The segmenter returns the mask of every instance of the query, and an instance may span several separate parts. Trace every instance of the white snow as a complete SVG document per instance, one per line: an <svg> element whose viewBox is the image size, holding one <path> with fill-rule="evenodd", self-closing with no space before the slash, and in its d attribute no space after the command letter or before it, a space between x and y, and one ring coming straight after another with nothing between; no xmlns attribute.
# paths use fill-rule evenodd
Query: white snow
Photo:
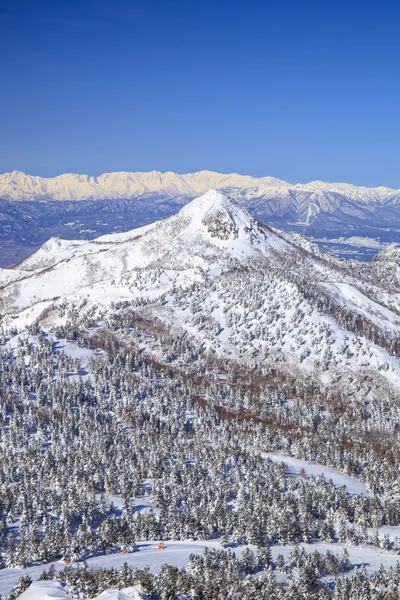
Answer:
<svg viewBox="0 0 400 600"><path fill-rule="evenodd" d="M107 590L98 596L95 600L144 600L148 598L148 596L143 590L140 586L135 586L118 591L114 589Z"/></svg>
<svg viewBox="0 0 400 600"><path fill-rule="evenodd" d="M400 317L395 313L367 297L353 286L345 283L333 283L331 284L324 284L328 289L335 293L336 296L340 296L344 305L356 311L375 323L380 329L388 329L392 331L398 331L400 328Z"/></svg>
<svg viewBox="0 0 400 600"><path fill-rule="evenodd" d="M24 600L52 600L58 599L71 600L71 598L64 590L65 586L62 582L56 581L38 581L32 583L30 587L21 595L18 597ZM146 600L148 597L140 586L134 586L120 590L111 589L103 592L93 600Z"/></svg>
<svg viewBox="0 0 400 600"><path fill-rule="evenodd" d="M289 467L289 473L298 476L302 470L304 471L307 477L323 475L327 481L332 480L335 486L346 486L347 490L350 494L359 494L368 495L365 485L353 477L341 473L333 468L327 466L288 456L278 453L267 453L263 452L261 455L272 460L273 462L278 463L284 462Z"/></svg>
<svg viewBox="0 0 400 600"><path fill-rule="evenodd" d="M28 589L18 597L22 600L49 600L58 599L71 600L71 598L64 590L65 585L61 582L57 581L34 581Z"/></svg>
<svg viewBox="0 0 400 600"><path fill-rule="evenodd" d="M338 543L329 543L320 542L309 544L300 544L300 549L304 548L308 554L317 550L321 553L325 554L328 550L336 554L342 554L345 547L349 553L350 561L354 567L365 565L368 573L371 574L379 570L381 564L386 568L395 567L399 559L399 555L394 552L385 551L373 546L363 544L358 546L354 546ZM272 546L271 549L274 560L280 552L286 558L293 549L293 546Z"/></svg>

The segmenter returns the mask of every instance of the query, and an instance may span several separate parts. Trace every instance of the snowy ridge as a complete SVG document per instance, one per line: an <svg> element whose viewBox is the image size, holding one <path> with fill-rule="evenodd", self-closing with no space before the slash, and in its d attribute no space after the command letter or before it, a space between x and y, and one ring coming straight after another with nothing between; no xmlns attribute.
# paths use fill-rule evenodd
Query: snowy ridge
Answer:
<svg viewBox="0 0 400 600"><path fill-rule="evenodd" d="M293 191L295 202L301 203L301 193L312 194L317 198L322 194L327 202L332 201L329 195L335 193L364 204L384 203L389 199L400 199L400 191L384 187L370 188L343 183L328 183L316 181L305 184L291 184L273 177L264 177L258 178L236 174L223 174L211 171L202 171L182 175L171 172L162 173L157 171L145 172L122 172L106 173L98 177L88 175L68 173L51 178L28 175L18 170L0 175L0 198L11 200L77 200L100 199L127 199L142 196L157 195L171 199L178 197L193 198L211 189L232 190L241 190L243 199L249 200L256 198L272 198Z"/></svg>

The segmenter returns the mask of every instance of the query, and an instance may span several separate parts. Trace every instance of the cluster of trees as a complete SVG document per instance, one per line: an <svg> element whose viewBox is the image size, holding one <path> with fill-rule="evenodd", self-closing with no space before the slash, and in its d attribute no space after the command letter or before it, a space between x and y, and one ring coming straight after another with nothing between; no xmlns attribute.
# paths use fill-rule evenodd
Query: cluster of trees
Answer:
<svg viewBox="0 0 400 600"><path fill-rule="evenodd" d="M22 565L64 556L85 557L143 539L212 539L224 535L237 542L264 545L322 541L369 542L367 528L400 521L400 505L395 497L351 496L322 477L314 479L292 478L285 466L262 458L258 449L290 451L294 445L293 432L285 430L285 423L246 419L246 406L254 406L257 392L242 388L240 381L216 384L212 377L205 376L200 392L199 382L168 367L162 369L137 353L123 351L94 359L89 367L90 375L79 375L79 363L58 350L51 340L41 336L35 345L29 339L21 341L16 352L11 352L2 363L3 399L1 406L0 477L1 544L5 566ZM263 389L262 396L272 416L286 404L284 396ZM302 436L297 445L304 448L309 431L300 421ZM123 505L120 511L112 506L113 496L118 496ZM334 451L332 446L333 463L340 461L340 446ZM150 509L138 510L137 504L150 504ZM390 541L386 546L398 548L398 541ZM318 428L312 428L312 435L318 438ZM230 409L225 413L219 409L224 406Z"/></svg>
<svg viewBox="0 0 400 600"><path fill-rule="evenodd" d="M398 473L397 466L400 455L399 437L400 407L395 400L395 394L387 380L369 371L359 375L339 367L333 373L328 386L322 387L317 373L304 374L294 365L286 366L281 362L264 365L253 361L248 367L234 360L227 362L195 344L185 336L178 336L163 345L159 337L152 335L145 336L142 330L132 328L132 312L107 323L107 344L102 346L115 353L130 351L148 345L164 356L170 370L199 387L206 390L207 403L213 405L221 416L220 407L234 416L241 412L241 417L253 416L253 421L269 429L267 445L273 450L281 448L302 458L321 462L362 480L373 493L398 495ZM225 379L221 380L217 373L222 373ZM125 339L129 340L127 344L120 341ZM398 502L394 497L390 501Z"/></svg>

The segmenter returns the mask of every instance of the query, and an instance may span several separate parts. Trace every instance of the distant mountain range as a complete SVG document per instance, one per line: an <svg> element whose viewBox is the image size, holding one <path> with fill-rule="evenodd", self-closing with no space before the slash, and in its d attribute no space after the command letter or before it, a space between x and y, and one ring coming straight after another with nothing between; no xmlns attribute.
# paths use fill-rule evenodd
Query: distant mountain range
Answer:
<svg viewBox="0 0 400 600"><path fill-rule="evenodd" d="M306 184L291 184L273 177L257 178L235 174L222 174L210 171L202 171L182 175L172 172L122 172L106 173L98 177L68 173L49 178L28 175L20 171L0 175L0 197L9 200L97 200L135 199L147 197L172 200L178 203L182 203L212 189L222 190L239 196L248 203L253 203L258 199L264 202L268 214L285 214L289 212L296 215L304 223L312 221L320 211L332 213L339 207L348 208L347 203L353 203L363 209L372 205L396 204L400 203L400 190L395 190L385 187L370 188L342 183L327 183L316 180Z"/></svg>
<svg viewBox="0 0 400 600"><path fill-rule="evenodd" d="M76 238L92 238L102 234L122 231L149 223L175 213L183 205L212 188L228 194L265 221L281 228L305 233L323 246L341 255L368 259L388 243L400 242L400 191L384 187L370 188L341 183L326 183L319 181L294 185L272 177L255 178L236 174L227 175L209 171L181 175L171 172L125 172L107 173L97 177L87 175L65 174L52 178L46 178L27 175L19 171L0 175L0 265L5 266L22 259L53 235Z"/></svg>

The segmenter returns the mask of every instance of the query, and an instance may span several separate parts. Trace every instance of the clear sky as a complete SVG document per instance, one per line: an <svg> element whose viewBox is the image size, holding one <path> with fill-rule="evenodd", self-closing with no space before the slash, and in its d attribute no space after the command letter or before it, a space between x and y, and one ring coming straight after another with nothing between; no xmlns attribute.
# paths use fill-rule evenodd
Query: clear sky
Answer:
<svg viewBox="0 0 400 600"><path fill-rule="evenodd" d="M400 188L400 6L398 2L358 0L341 1L193 0L0 0L0 172L18 169L33 174L49 176L69 171L98 175L105 171L170 170L182 173L205 169L262 176L271 175L296 183L316 179Z"/></svg>

